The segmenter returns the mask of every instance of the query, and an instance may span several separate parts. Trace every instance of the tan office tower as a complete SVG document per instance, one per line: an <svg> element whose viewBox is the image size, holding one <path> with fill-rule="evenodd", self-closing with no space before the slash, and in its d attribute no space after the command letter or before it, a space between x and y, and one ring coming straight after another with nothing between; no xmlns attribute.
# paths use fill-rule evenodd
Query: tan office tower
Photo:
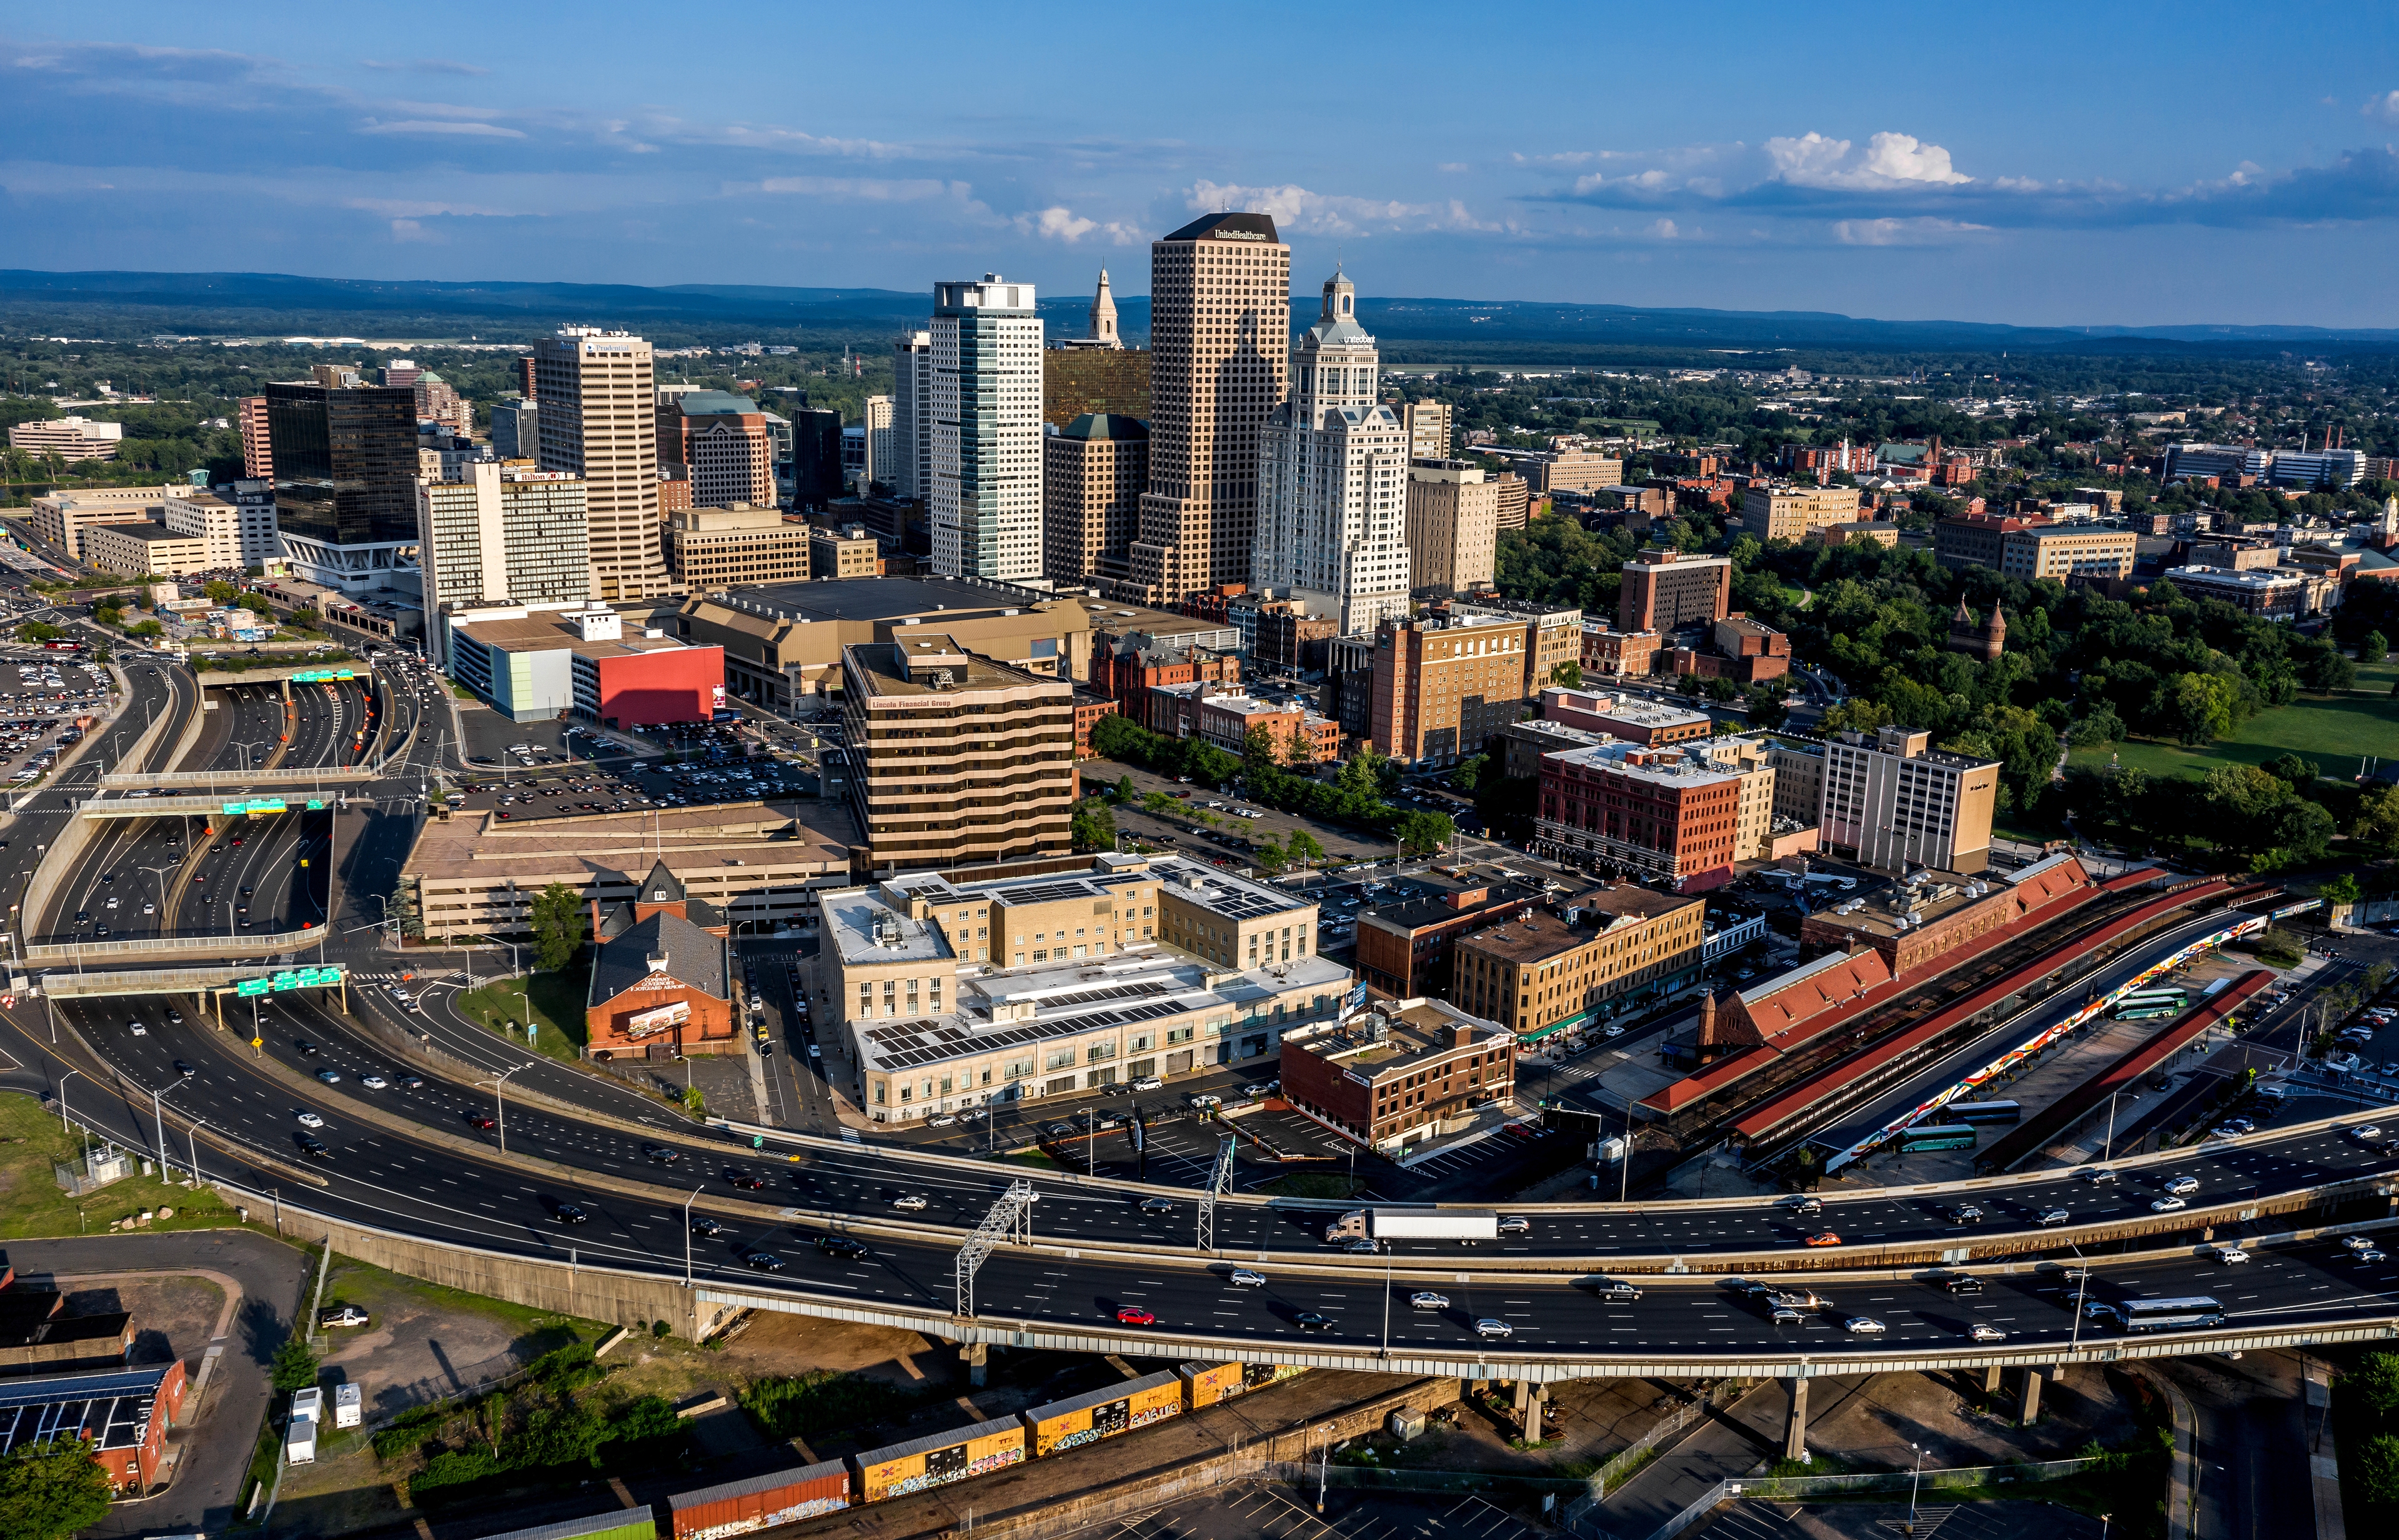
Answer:
<svg viewBox="0 0 2399 1540"><path fill-rule="evenodd" d="M1482 470L1467 462L1440 458L1419 458L1411 465L1407 493L1405 530L1413 590L1440 597L1491 587L1495 577L1498 490Z"/></svg>
<svg viewBox="0 0 2399 1540"><path fill-rule="evenodd" d="M1198 220L1152 245L1151 421L1149 491L1142 498L1139 533L1131 555L1132 577L1118 596L1166 606L1220 583L1247 583L1255 532L1259 443L1268 414L1283 397L1290 345L1290 247L1280 242L1272 219L1261 213L1220 212Z"/></svg>
<svg viewBox="0 0 2399 1540"><path fill-rule="evenodd" d="M1411 459L1448 459L1452 445L1452 406L1445 402L1420 400L1406 404L1400 412L1409 439Z"/></svg>
<svg viewBox="0 0 2399 1540"><path fill-rule="evenodd" d="M569 326L535 344L535 365L542 386L538 459L540 469L578 474L586 484L590 597L609 601L659 597L672 590L661 552L657 445L657 405L651 344L628 332Z"/></svg>

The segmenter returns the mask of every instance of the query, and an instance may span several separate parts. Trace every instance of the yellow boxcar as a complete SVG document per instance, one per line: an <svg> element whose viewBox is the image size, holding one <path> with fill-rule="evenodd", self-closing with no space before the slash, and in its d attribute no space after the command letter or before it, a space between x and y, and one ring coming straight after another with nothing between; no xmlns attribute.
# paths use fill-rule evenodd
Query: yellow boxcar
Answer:
<svg viewBox="0 0 2399 1540"><path fill-rule="evenodd" d="M1184 1409L1184 1385L1178 1374L1161 1372L1020 1413L1031 1437L1035 1459L1118 1435L1157 1421L1180 1414Z"/></svg>
<svg viewBox="0 0 2399 1540"><path fill-rule="evenodd" d="M1187 1363L1180 1367L1180 1376L1184 1385L1186 1410L1195 1411L1307 1371L1303 1366L1233 1361L1216 1364Z"/></svg>
<svg viewBox="0 0 2399 1540"><path fill-rule="evenodd" d="M984 1474L1023 1462L1026 1457L1026 1428L1016 1419L997 1419L849 1456L848 1465L858 1476L861 1501L870 1504Z"/></svg>

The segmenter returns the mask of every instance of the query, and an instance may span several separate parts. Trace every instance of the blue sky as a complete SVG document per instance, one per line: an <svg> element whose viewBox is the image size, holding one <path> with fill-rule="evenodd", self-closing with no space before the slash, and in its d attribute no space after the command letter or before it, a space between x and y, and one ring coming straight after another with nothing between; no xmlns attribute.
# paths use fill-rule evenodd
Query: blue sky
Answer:
<svg viewBox="0 0 2399 1540"><path fill-rule="evenodd" d="M0 27L0 266L275 271L337 277L920 288L988 269L1077 291L1105 263L1125 293L1146 291L1145 241L1214 207L1266 209L1286 231L1303 293L1340 259L1369 294L1817 310L2031 323L2297 323L2399 327L2399 7L2159 5L1536 7L1400 5L1266 7L509 5L454 9L136 4L28 10Z"/></svg>

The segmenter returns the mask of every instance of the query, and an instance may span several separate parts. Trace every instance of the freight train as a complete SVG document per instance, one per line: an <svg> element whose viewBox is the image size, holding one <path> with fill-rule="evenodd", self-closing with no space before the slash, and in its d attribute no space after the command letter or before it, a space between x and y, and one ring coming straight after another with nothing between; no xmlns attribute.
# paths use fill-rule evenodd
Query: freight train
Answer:
<svg viewBox="0 0 2399 1540"><path fill-rule="evenodd" d="M1192 1363L1020 1412L814 1465L675 1494L668 1498L669 1525L663 1532L677 1540L718 1540L891 1499L983 1475L1131 1432L1148 1425L1197 1411L1304 1372L1297 1366L1238 1362ZM572 1524L492 1535L488 1540L567 1540ZM622 1511L602 1517L621 1524L634 1516Z"/></svg>

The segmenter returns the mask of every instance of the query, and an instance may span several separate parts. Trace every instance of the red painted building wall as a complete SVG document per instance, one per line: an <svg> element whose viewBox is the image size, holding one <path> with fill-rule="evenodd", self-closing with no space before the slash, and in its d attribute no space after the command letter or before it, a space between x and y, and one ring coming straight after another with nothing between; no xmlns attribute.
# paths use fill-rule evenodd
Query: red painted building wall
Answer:
<svg viewBox="0 0 2399 1540"><path fill-rule="evenodd" d="M620 726L711 721L717 692L724 682L724 657L721 646L692 646L596 658L576 655L577 707L585 707L584 688L595 679L598 705L593 714L603 723Z"/></svg>

